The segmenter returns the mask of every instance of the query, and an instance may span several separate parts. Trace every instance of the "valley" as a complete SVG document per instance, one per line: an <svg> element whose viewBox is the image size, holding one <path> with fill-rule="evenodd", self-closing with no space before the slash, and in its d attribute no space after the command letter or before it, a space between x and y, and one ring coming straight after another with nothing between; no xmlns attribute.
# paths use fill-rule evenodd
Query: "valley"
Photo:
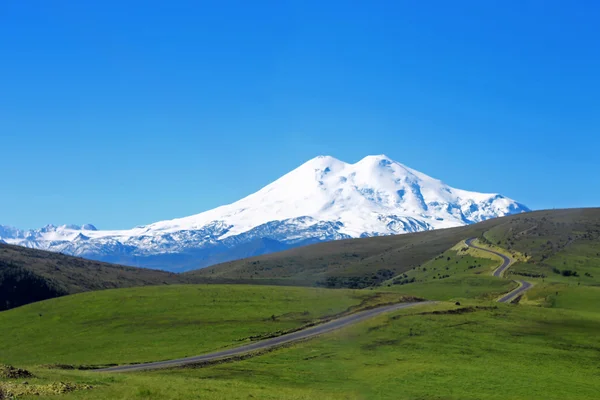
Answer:
<svg viewBox="0 0 600 400"><path fill-rule="evenodd" d="M12 390L20 398L30 398L25 387L45 388L57 382L70 382L74 388L58 396L41 392L34 398L101 399L249 398L268 398L513 399L527 398L560 399L594 399L599 388L594 362L600 349L594 335L600 328L599 209L538 211L486 221L469 226L403 235L329 242L241 261L235 269L231 263L178 276L187 279L202 277L212 284L177 284L91 291L43 301L0 312L0 321L5 339L0 345L0 360L32 372L27 386L0 377L0 390ZM202 363L164 365L168 368L147 372L143 364L247 347L257 351L247 358L242 350L232 359L198 360ZM338 268L329 270L337 282L357 282L346 278L356 276L369 284L359 289L321 287L322 271L315 270L311 262L322 257L325 263L340 259ZM286 333L299 333L356 315L357 321L301 340L269 348L255 347L273 338L285 341ZM358 318L367 309L387 311L363 319ZM261 266L283 264L278 275ZM533 284L522 293L515 280ZM237 279L237 284L224 285L217 279ZM420 299L429 300L414 307L402 307ZM254 278L245 278L246 268ZM278 279L289 285L274 285ZM105 372L93 369L110 368Z"/></svg>

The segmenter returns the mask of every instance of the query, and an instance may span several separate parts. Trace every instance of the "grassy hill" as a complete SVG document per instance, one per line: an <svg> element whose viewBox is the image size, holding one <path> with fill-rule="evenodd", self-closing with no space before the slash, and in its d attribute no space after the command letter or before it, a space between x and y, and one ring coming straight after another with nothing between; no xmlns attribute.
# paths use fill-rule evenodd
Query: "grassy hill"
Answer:
<svg viewBox="0 0 600 400"><path fill-rule="evenodd" d="M248 336L301 325L307 320L358 305L376 291L361 291L245 285L225 286L215 285L201 286L185 285L112 290L80 294L41 302L0 313L0 325L8 339L0 342L0 359L31 371L35 377L13 379L0 377L0 388L30 393L33 388L41 396L17 397L21 399L180 399L184 398L237 399L421 399L475 400L536 399L596 399L600 386L594 366L600 349L596 335L600 328L600 312L595 306L600 300L600 287L575 286L559 294L560 300L538 305L503 305L484 300L465 301L460 307L446 301L435 305L397 311L326 335L244 360L196 368L113 374L78 370L49 369L39 364L61 362L97 364L167 358L171 355L191 355L202 351L231 345ZM80 389L56 396L52 388L64 381L68 388ZM275 323L269 314L278 315ZM539 292L533 298L547 295ZM309 318L303 312L311 309Z"/></svg>
<svg viewBox="0 0 600 400"><path fill-rule="evenodd" d="M275 254L240 264L256 267L254 282L293 281L300 274L308 285L315 282L310 264L303 272L304 261L330 257L341 259L350 253L354 260L329 271L342 278L367 276L371 286L377 277L377 286L361 290L247 285L169 285L88 292L44 301L0 313L0 325L7 340L0 342L0 360L34 372L24 385L21 380L0 377L0 389L42 394L31 398L88 399L169 399L192 398L223 399L269 398L274 399L445 399L454 400L557 399L596 399L600 384L594 367L600 348L597 338L600 327L599 209L534 212L456 229L419 234L330 243L293 250L294 260L280 269L297 273L260 276L262 260L286 260L290 252ZM411 295L440 301L436 304L396 311L319 337L246 359L204 367L114 374L75 370L49 369L40 365L51 363L84 364L132 363L195 355L295 328L329 315ZM477 235L480 244L496 248L517 260L503 279L490 275L501 262L497 257L465 246L463 239ZM512 276L535 283L516 304L498 304L494 299L515 287ZM424 260L385 274L372 274L392 264L371 263L367 256L387 255L389 260ZM67 382L70 389L59 397L50 394L60 382ZM241 278L214 270L219 279ZM327 255L323 245L332 245L338 252ZM433 250L418 241L431 237ZM405 247L393 247L396 240Z"/></svg>
<svg viewBox="0 0 600 400"><path fill-rule="evenodd" d="M533 218L525 216L509 223L501 221L491 229L485 232L482 239L490 243L514 252L518 252L526 256L526 260L522 260L511 268L510 274L528 278L535 278L539 280L565 283L600 284L600 209L580 209L579 210L549 211L541 213Z"/></svg>
<svg viewBox="0 0 600 400"><path fill-rule="evenodd" d="M282 285L318 286L332 288L362 288L380 285L394 277L406 274L411 280L415 270L447 251L465 238L478 236L482 242L495 245L526 256L508 272L526 278L562 283L600 284L600 208L539 211L491 220L469 226L411 234L327 242L276 253L226 263L179 275L162 271L119 266L37 250L0 244L0 311L41 300L86 291L113 288L184 283L242 283ZM465 282L456 273L446 281L460 287ZM499 284L490 279L489 284L503 291L508 283ZM438 270L434 277L451 275ZM438 287L439 283L429 282L429 287ZM447 283L444 290L452 287Z"/></svg>
<svg viewBox="0 0 600 400"><path fill-rule="evenodd" d="M256 283L285 282L289 284L360 288L377 285L390 278L418 267L438 256L466 238L477 237L503 247L510 251L517 251L527 255L530 260L514 269L514 273L541 274L554 279L569 280L563 270L575 270L581 279L596 283L593 270L600 268L600 208L539 211L499 218L468 226L402 235L327 242L276 253L221 264L184 274L188 276L208 278L224 278ZM555 267L560 273L553 272ZM600 271L596 274L600 278Z"/></svg>
<svg viewBox="0 0 600 400"><path fill-rule="evenodd" d="M4 244L0 244L0 311L16 307L33 302L79 292L103 289L190 282L190 278L162 271L121 266L105 263L49 252Z"/></svg>
<svg viewBox="0 0 600 400"><path fill-rule="evenodd" d="M499 257L475 249L469 248L463 242L459 242L456 246L417 267L396 276L382 283L380 290L392 291L409 295L417 293L421 296L433 300L444 300L461 301L465 299L493 300L516 288L518 284L511 280L499 278L492 276L493 271L500 265L501 261Z"/></svg>
<svg viewBox="0 0 600 400"><path fill-rule="evenodd" d="M430 259L451 247L463 238L482 234L488 225L475 224L470 226L401 235L345 240L321 243L251 258L229 262L186 273L183 275L211 278L226 278L244 281L273 281L280 283L287 280L290 284L309 285L317 285L331 287L352 287L359 288L369 286L373 283L369 280L363 282L364 277L378 276L373 281L380 282L391 276L409 269Z"/></svg>
<svg viewBox="0 0 600 400"><path fill-rule="evenodd" d="M146 362L194 355L241 344L253 337L296 328L324 317L383 302L400 301L402 296L394 293L385 295L373 291L333 290L316 288L239 285L168 285L97 291L77 294L35 303L0 313L3 339L0 343L0 362L25 365L51 363L74 364L112 364Z"/></svg>

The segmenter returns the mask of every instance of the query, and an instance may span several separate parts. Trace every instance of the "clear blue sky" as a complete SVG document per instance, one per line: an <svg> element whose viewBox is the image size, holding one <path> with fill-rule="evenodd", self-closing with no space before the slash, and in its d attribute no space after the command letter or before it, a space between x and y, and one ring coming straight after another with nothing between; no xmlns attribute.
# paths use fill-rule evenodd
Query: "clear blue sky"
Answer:
<svg viewBox="0 0 600 400"><path fill-rule="evenodd" d="M600 205L600 4L595 1L234 1L29 1L1 1L0 7L0 223L29 229L51 223L94 223L100 228L123 228L197 213L244 197L316 155L327 154L352 163L368 154L383 154L461 189L502 193L535 209Z"/></svg>

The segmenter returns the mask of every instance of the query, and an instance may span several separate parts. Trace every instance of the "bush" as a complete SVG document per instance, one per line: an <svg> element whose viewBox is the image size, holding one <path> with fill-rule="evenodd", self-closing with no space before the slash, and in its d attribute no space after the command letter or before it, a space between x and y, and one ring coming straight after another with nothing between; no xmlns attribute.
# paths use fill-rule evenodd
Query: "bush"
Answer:
<svg viewBox="0 0 600 400"><path fill-rule="evenodd" d="M554 267L553 269L552 269L554 273L559 274L566 277L572 277L570 276L576 277L580 276L579 275L577 271L571 270L562 270L562 271Z"/></svg>
<svg viewBox="0 0 600 400"><path fill-rule="evenodd" d="M413 283L416 281L415 277L408 279L395 279L393 282L394 285L402 285L406 284Z"/></svg>
<svg viewBox="0 0 600 400"><path fill-rule="evenodd" d="M579 276L577 272L578 271L568 270L562 270L561 273L563 276L568 277L572 276L577 277Z"/></svg>
<svg viewBox="0 0 600 400"><path fill-rule="evenodd" d="M8 379L31 378L33 377L33 374L26 370L18 368L8 365L0 365L0 378Z"/></svg>

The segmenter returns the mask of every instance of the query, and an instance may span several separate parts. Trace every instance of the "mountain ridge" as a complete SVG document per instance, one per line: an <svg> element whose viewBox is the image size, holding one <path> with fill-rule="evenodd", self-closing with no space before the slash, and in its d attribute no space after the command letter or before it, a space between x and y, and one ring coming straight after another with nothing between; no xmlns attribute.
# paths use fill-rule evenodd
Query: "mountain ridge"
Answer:
<svg viewBox="0 0 600 400"><path fill-rule="evenodd" d="M181 271L323 241L405 233L467 225L495 217L530 211L526 206L496 193L479 193L453 188L434 178L410 168L383 155L368 156L352 165L329 156L317 156L257 191L233 203L187 217L157 222L127 230L98 230L92 225L48 225L41 229L25 231L0 225L0 239L7 243L129 265ZM270 240L257 245L248 244L261 239Z"/></svg>

